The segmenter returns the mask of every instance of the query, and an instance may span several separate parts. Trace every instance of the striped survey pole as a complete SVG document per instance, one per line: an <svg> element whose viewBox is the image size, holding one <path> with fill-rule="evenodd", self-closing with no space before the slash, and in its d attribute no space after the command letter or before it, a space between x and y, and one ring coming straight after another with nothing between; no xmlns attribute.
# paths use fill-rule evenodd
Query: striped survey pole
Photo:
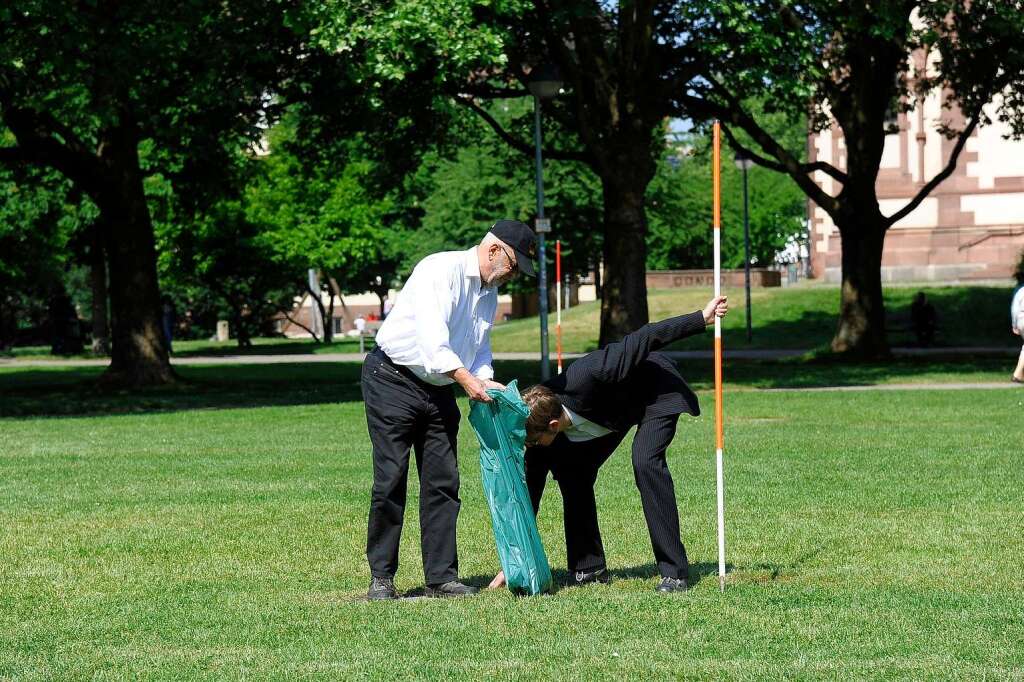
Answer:
<svg viewBox="0 0 1024 682"><path fill-rule="evenodd" d="M724 473L723 464L724 437L723 432L723 381L722 372L723 356L720 318L715 315L714 335L715 418L716 440L717 511L718 517L718 549L720 590L724 591L726 570L725 555ZM713 247L714 269L714 295L717 299L721 294L721 193L720 160L720 124L716 120L713 125Z"/></svg>
<svg viewBox="0 0 1024 682"><path fill-rule="evenodd" d="M561 317L562 294L561 287L562 278L561 269L561 251L560 240L556 240L556 297L557 301L556 306L556 319L557 371L558 375L562 373L562 340Z"/></svg>

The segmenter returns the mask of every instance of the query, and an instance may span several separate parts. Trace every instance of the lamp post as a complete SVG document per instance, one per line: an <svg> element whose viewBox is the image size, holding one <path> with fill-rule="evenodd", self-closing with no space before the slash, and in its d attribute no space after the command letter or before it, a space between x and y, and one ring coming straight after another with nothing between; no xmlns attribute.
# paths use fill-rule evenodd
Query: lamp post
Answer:
<svg viewBox="0 0 1024 682"><path fill-rule="evenodd" d="M745 264L746 320L746 338L749 343L752 339L751 304L750 246L748 197L748 169L752 167L753 161L743 150L737 150L734 159L736 167L742 170L743 180L744 228Z"/></svg>
<svg viewBox="0 0 1024 682"><path fill-rule="evenodd" d="M544 218L541 137L541 100L551 99L558 95L562 84L557 68L549 63L544 63L533 68L528 77L527 86L534 98L535 112L535 128L534 133L537 216L535 227L538 238L538 254L539 268L538 279L541 346L541 380L550 379L550 363L548 345L548 295L545 243L545 234L550 231L550 222Z"/></svg>

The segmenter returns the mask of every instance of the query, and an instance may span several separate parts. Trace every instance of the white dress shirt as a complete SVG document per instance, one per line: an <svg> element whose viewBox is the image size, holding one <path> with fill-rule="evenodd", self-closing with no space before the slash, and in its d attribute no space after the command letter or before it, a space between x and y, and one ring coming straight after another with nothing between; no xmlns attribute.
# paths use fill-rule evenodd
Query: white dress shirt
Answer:
<svg viewBox="0 0 1024 682"><path fill-rule="evenodd" d="M430 255L417 264L392 309L377 332L376 343L395 364L406 366L425 382L436 385L446 385L454 382L445 373L463 366L483 381L494 377L489 335L497 309L497 287L482 287L477 248L464 251L443 252Z"/></svg>
<svg viewBox="0 0 1024 682"><path fill-rule="evenodd" d="M584 418L563 405L563 409L570 419L571 426L563 432L570 442L582 442L595 439L611 433L612 431L602 426Z"/></svg>

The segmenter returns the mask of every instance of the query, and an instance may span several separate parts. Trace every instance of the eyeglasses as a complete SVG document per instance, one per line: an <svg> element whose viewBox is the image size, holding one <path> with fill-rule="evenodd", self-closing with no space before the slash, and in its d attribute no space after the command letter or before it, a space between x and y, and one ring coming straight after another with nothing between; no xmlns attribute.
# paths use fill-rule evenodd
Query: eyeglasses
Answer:
<svg viewBox="0 0 1024 682"><path fill-rule="evenodd" d="M507 257L509 262L509 274L515 274L518 270L518 263L513 259L511 255L503 246L497 245Z"/></svg>

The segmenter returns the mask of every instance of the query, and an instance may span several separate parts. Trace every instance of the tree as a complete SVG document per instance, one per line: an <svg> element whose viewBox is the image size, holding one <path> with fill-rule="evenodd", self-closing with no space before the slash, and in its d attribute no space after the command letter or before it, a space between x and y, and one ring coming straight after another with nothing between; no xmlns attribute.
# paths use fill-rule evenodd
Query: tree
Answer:
<svg viewBox="0 0 1024 682"><path fill-rule="evenodd" d="M63 291L64 270L67 264L68 245L75 228L74 211L68 211L68 184L55 174L33 169L23 169L17 172L0 170L0 349L14 345L21 327L38 325L48 318L48 301L59 291Z"/></svg>
<svg viewBox="0 0 1024 682"><path fill-rule="evenodd" d="M293 118L287 118L269 134L269 154L259 161L263 168L245 190L246 215L249 221L262 226L259 240L279 268L291 274L298 290L305 288L318 308L323 322L324 342L330 343L333 333L333 303L336 295L373 289L385 296L395 277L395 270L402 259L406 232L402 225L391 223L386 219L391 206L387 197L375 196L369 189L374 168L370 153L358 137L339 140L332 148L333 152L311 159L296 150L296 124ZM306 274L309 267L320 272L321 291L311 289ZM325 292L329 302L327 306L322 301Z"/></svg>
<svg viewBox="0 0 1024 682"><path fill-rule="evenodd" d="M682 102L690 111L721 119L733 145L748 149L759 164L789 174L809 197L830 216L840 232L842 253L841 309L832 350L870 357L888 353L880 271L884 238L889 227L911 213L932 190L953 172L965 144L977 127L991 121L983 106L996 102L996 117L1010 124L1017 134L1024 133L1024 49L1019 38L1024 30L1024 2L1000 0L884 0L868 3L837 3L825 0L795 3L779 0L694 3L690 10L702 36L703 64L699 77L692 80ZM950 112L941 129L952 142L944 169L924 184L906 205L889 216L881 212L875 186L890 118L894 113L920 106L926 94L940 90ZM782 143L743 97L755 92L772 105L766 111L787 115L794 122L809 114L812 131L837 124L847 145L844 168L820 161L807 162ZM839 188L830 193L814 174ZM752 143L739 138L741 130Z"/></svg>
<svg viewBox="0 0 1024 682"><path fill-rule="evenodd" d="M604 270L600 339L602 346L648 322L646 281L647 191L664 148L663 125L666 118L680 115L676 97L695 73L694 32L684 24L673 3L611 3L538 0L524 9L497 7L480 15L503 30L506 68L495 77L493 70L479 70L458 89L459 101L487 118L475 99L522 95L521 86L529 81L530 69L548 60L558 66L569 93L546 107L547 119L569 132L574 143L570 147L550 150L547 156L584 161L600 179L602 189ZM496 132L515 148L529 154L533 147L521 137L490 120Z"/></svg>
<svg viewBox="0 0 1024 682"><path fill-rule="evenodd" d="M543 2L452 2L441 6L421 0L398 0L391 2L330 5L323 15L325 27L317 36L334 49L352 49L355 45L374 44L379 58L374 75L380 80L399 79L415 68L434 67L436 89L451 96L486 120L503 140L524 154L533 155L528 116L505 128L490 114L482 101L524 97L530 68L548 59L558 63L569 94L546 106L546 139L555 143L545 150L546 158L585 162L602 183L604 273L600 343L604 344L648 322L645 276L647 222L644 195L663 149L662 124L666 117L679 114L676 97L695 72L689 33L670 3Z"/></svg>
<svg viewBox="0 0 1024 682"><path fill-rule="evenodd" d="M112 360L104 378L133 386L174 381L160 327L160 307L152 220L142 181L157 168L199 187L214 185L227 153L260 135L259 124L273 116L273 100L267 97L302 52L298 33L290 28L302 20L283 2L172 2L120 3L103 0L91 3L16 1L0 8L0 119L16 142L0 149L0 162L48 166L60 172L97 205L106 238L113 326Z"/></svg>
<svg viewBox="0 0 1024 682"><path fill-rule="evenodd" d="M487 227L500 217L528 220L535 210L535 181L533 165L522 162L521 154L490 134L490 128L474 115L463 112L463 127L458 138L428 154L417 173L413 188L417 204L423 209L415 247L408 253L402 272L409 272L418 260L432 252L451 249L458 245L468 247L481 239ZM545 210L554 225L548 240L561 239L563 243L563 271L583 275L600 262L601 234L595 227L601 223L600 186L595 176L584 166L575 162L555 160L545 163ZM491 105L491 115L500 121L507 122L531 112L527 102L507 101ZM511 286L518 291L535 291L535 281L518 280ZM554 259L553 244L547 256Z"/></svg>
<svg viewBox="0 0 1024 682"><path fill-rule="evenodd" d="M661 162L648 190L649 224L647 267L653 269L708 268L712 260L712 245L709 238L712 221L711 173L712 167L710 136L701 128L679 135ZM774 263L778 255L796 241L802 241L805 230L805 197L790 177L771 170L756 167L749 170L751 261L761 267ZM743 267L744 260L742 172L735 167L734 160L727 151L722 157L722 264L728 268ZM804 127L785 126L777 122L771 128L793 148L804 144Z"/></svg>
<svg viewBox="0 0 1024 682"><path fill-rule="evenodd" d="M185 225L179 222L157 223L157 240L160 247L159 268L162 287L174 300L187 303L193 324L197 322L210 331L217 320L228 319L239 347L251 346L251 337L265 334L274 314L291 306L295 291L293 274L282 269L265 243L262 228L247 219L244 206L238 198L224 198Z"/></svg>

